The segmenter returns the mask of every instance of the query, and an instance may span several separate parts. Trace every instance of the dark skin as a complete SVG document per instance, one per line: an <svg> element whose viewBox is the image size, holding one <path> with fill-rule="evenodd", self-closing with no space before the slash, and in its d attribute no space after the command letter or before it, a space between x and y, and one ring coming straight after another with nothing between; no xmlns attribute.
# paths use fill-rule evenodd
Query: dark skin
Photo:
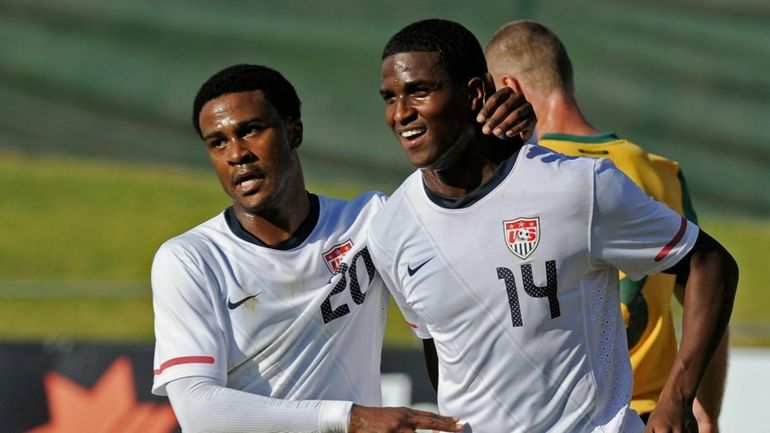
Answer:
<svg viewBox="0 0 770 433"><path fill-rule="evenodd" d="M672 370L668 377L657 405L648 420L646 432L698 432L697 423L692 411L692 404L702 379L727 327L734 299L739 273L737 263L722 245L705 232L701 230L695 245L689 254L675 266L665 272L676 274L679 281L685 280L681 344Z"/></svg>
<svg viewBox="0 0 770 433"><path fill-rule="evenodd" d="M299 159L296 151L302 140L302 124L300 120L283 119L260 90L227 94L206 103L202 108L199 118L202 136L207 146L209 157L224 190L232 199L236 217L245 229L267 244L274 245L286 240L300 225L309 211L309 203Z"/></svg>
<svg viewBox="0 0 770 433"><path fill-rule="evenodd" d="M383 72L380 93L385 103L385 119L404 149L411 163L422 170L426 184L434 192L448 198L462 197L488 180L502 161L521 145L521 140L502 142L493 136L483 134L482 128L472 119L485 116L482 111L486 89L493 89L490 76L472 78L466 83L457 83L437 64L438 53L433 52L398 53L383 60Z"/></svg>
<svg viewBox="0 0 770 433"><path fill-rule="evenodd" d="M299 227L307 216L310 207L297 150L302 141L303 128L300 120L283 117L260 90L254 90L223 95L206 103L199 114L201 133L212 164L224 190L232 199L236 217L244 229L268 245L276 245L288 239ZM437 430L450 432L463 430L457 423L459 419L407 408L383 408L367 407L354 404L351 410L349 433L411 433L419 429ZM534 129L535 119L530 105L521 96L504 89L488 101L484 111L484 126L489 131L506 131L512 136L521 135L529 137Z"/></svg>
<svg viewBox="0 0 770 433"><path fill-rule="evenodd" d="M297 149L302 142L303 126L300 119L283 119L260 90L224 95L206 103L202 108L199 118L202 138L206 144L210 159L225 192L232 198L236 217L245 229L268 245L275 245L289 238L307 216L309 205ZM483 128L489 132L530 138L536 121L531 105L520 95L506 88L491 96L479 115L484 118Z"/></svg>
<svg viewBox="0 0 770 433"><path fill-rule="evenodd" d="M393 55L383 60L381 93L385 102L385 121L393 131L412 164L421 169L426 186L435 193L450 198L461 198L487 181L499 164L488 137L478 134L475 119L482 101L486 77L479 77L460 84L437 64L438 53L408 52ZM646 432L697 432L697 424L692 412L692 405L698 386L725 331L732 309L738 278L738 266L724 247L702 230L692 250L680 263L667 271L687 280L684 298L683 334L680 349L657 406L649 419ZM429 374L435 387L438 382L438 359L433 341L426 341L424 345Z"/></svg>

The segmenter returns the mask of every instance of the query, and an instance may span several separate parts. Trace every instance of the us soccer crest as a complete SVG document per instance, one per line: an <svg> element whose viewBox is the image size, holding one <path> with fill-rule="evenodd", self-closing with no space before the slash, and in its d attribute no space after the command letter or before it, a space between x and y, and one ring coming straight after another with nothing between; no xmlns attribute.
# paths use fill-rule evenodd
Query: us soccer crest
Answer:
<svg viewBox="0 0 770 433"><path fill-rule="evenodd" d="M331 271L333 273L337 272L343 259L345 254L353 248L353 244L351 240L347 240L346 242L337 245L333 247L329 250L323 253L323 257L325 261L327 266Z"/></svg>
<svg viewBox="0 0 770 433"><path fill-rule="evenodd" d="M516 256L522 259L526 259L537 248L540 238L540 232L539 217L532 218L519 218L503 222L506 243L510 251Z"/></svg>

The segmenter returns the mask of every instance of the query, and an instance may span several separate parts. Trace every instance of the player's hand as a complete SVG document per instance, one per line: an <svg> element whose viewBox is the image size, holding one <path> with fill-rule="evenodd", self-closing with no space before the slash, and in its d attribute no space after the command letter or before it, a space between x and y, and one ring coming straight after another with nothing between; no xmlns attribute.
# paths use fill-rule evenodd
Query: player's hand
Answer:
<svg viewBox="0 0 770 433"><path fill-rule="evenodd" d="M503 87L489 97L477 116L477 122L484 124L481 131L487 135L493 134L500 138L520 136L523 141L527 141L532 136L537 120L533 107L525 98L523 94L515 93L510 87Z"/></svg>
<svg viewBox="0 0 770 433"><path fill-rule="evenodd" d="M697 421L698 427L698 433L719 433L718 421L712 417L700 402L698 398L695 398L693 405L693 413Z"/></svg>
<svg viewBox="0 0 770 433"><path fill-rule="evenodd" d="M685 402L673 402L660 400L648 419L645 433L699 433L697 421L692 411L692 405Z"/></svg>
<svg viewBox="0 0 770 433"><path fill-rule="evenodd" d="M381 408L361 406L354 404L351 410L348 433L413 433L418 429L435 430L447 432L460 432L464 427L456 422L460 420L455 417L446 417L434 413L402 407L396 408Z"/></svg>

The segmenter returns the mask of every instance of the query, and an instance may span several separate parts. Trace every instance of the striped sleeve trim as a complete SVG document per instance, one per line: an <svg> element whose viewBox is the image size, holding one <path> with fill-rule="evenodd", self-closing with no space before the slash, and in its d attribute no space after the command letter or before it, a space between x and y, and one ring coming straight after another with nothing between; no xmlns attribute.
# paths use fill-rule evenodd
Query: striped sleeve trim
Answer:
<svg viewBox="0 0 770 433"><path fill-rule="evenodd" d="M214 364L215 358L211 356L187 356L181 357L173 358L162 363L159 368L154 370L154 375L159 375L165 370L171 367L182 364Z"/></svg>
<svg viewBox="0 0 770 433"><path fill-rule="evenodd" d="M674 247L682 240L686 231L687 225L687 219L682 216L679 230L676 234L660 251L655 258L655 262L659 262L666 258Z"/></svg>

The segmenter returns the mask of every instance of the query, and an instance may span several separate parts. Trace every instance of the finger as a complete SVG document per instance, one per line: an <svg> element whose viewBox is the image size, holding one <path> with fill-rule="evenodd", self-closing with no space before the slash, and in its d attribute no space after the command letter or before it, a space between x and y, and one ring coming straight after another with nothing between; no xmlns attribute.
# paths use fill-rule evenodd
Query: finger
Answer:
<svg viewBox="0 0 770 433"><path fill-rule="evenodd" d="M529 126L521 131L520 135L523 141L526 142L530 141L530 140L534 134L536 123L537 122L533 122L531 126Z"/></svg>
<svg viewBox="0 0 770 433"><path fill-rule="evenodd" d="M412 410L409 420L416 429L429 429L450 432L459 431L463 428L461 424L458 424L460 418L444 416L430 412L417 410Z"/></svg>
<svg viewBox="0 0 770 433"><path fill-rule="evenodd" d="M435 419L447 422L455 423L459 421L459 417L446 416L438 414L433 412L414 409L409 408L409 414L410 418L416 418Z"/></svg>
<svg viewBox="0 0 770 433"><path fill-rule="evenodd" d="M484 123L489 117L493 115L500 105L507 101L515 95L512 89L507 87L503 87L487 98L484 105L477 116L477 121L480 123Z"/></svg>
<svg viewBox="0 0 770 433"><path fill-rule="evenodd" d="M515 94L509 99L500 103L487 118L484 127L489 133L504 122L510 127L512 125L523 119L526 114L532 111L531 106L524 98L523 95Z"/></svg>
<svg viewBox="0 0 770 433"><path fill-rule="evenodd" d="M489 133L498 128L504 131L521 122L528 118L532 110L530 104L525 101L523 103L519 104L510 101L501 105L487 120L484 126L485 129L488 129Z"/></svg>
<svg viewBox="0 0 770 433"><path fill-rule="evenodd" d="M411 420L411 427L416 430L419 429L431 430L443 432L458 432L463 430L463 425L458 423L459 420L449 421L436 418L417 417Z"/></svg>
<svg viewBox="0 0 770 433"><path fill-rule="evenodd" d="M529 140L532 136L534 132L535 128L537 124L537 119L533 108L531 108L530 111L525 114L525 119L516 124L509 128L504 134L508 137L513 137L519 134L524 141Z"/></svg>
<svg viewBox="0 0 770 433"><path fill-rule="evenodd" d="M503 133L504 132L496 130L492 132L497 136L502 138L504 134L504 136L510 138L514 137L518 135L525 141L529 140L533 134L537 122L533 119L526 122L522 122L513 126Z"/></svg>
<svg viewBox="0 0 770 433"><path fill-rule="evenodd" d="M491 134L500 137L507 134L510 138L526 129L533 128L536 121L531 105L527 103L510 112L504 112L498 117L494 116L488 120L483 129L488 129ZM495 115L499 114L496 111Z"/></svg>

